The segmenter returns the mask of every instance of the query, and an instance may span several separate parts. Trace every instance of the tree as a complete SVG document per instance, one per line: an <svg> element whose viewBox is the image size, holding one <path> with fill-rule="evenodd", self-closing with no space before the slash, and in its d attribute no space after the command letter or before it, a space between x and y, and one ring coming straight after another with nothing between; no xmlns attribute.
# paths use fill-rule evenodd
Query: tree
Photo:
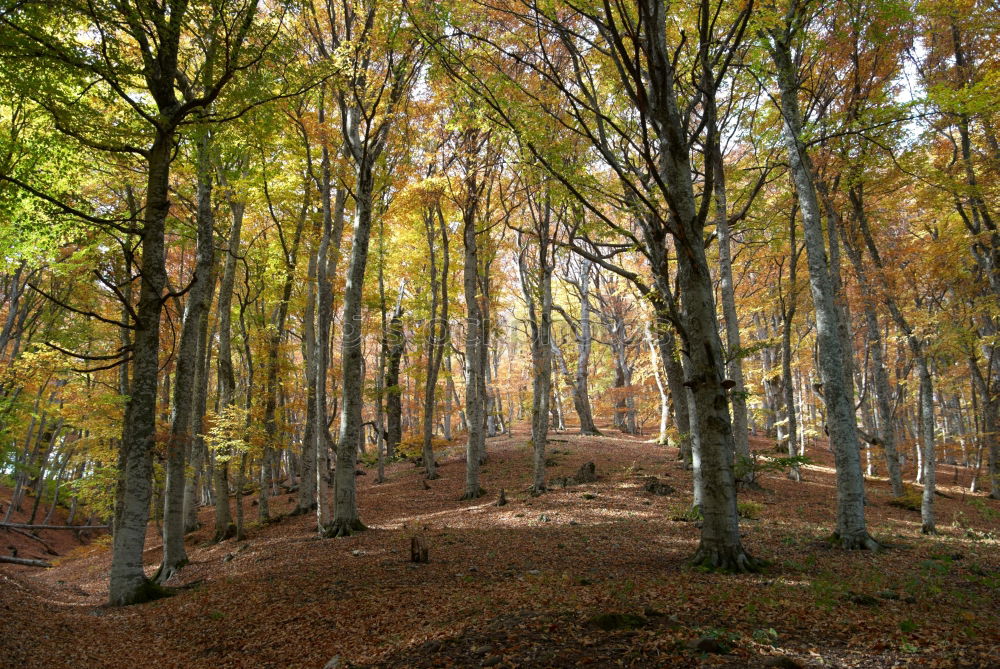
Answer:
<svg viewBox="0 0 1000 669"><path fill-rule="evenodd" d="M545 491L545 465L549 423L549 404L552 391L552 279L555 247L551 242L554 208L549 184L526 184L525 205L529 213L535 244L535 259L529 266L530 243L526 234L521 234L522 239L518 256L518 265L524 299L527 307L532 363L532 391L531 442L533 450L533 473L532 494L537 495Z"/></svg>
<svg viewBox="0 0 1000 669"><path fill-rule="evenodd" d="M333 93L338 109L346 156L353 164L354 229L344 297L343 315L341 417L336 452L334 517L329 525L321 518L321 532L326 536L345 536L364 529L358 515L355 491L355 464L362 423L362 364L361 301L372 221L372 202L376 164L387 147L393 120L406 103L422 59L422 42L410 38L398 9L369 0L344 4L340 11L329 3L321 12L311 6L314 36L324 55L334 60L338 78Z"/></svg>
<svg viewBox="0 0 1000 669"><path fill-rule="evenodd" d="M665 6L655 1L641 1L633 8L595 3L574 4L526 2L522 7L489 7L513 44L507 46L474 20L453 13L454 34L435 42L450 73L480 98L494 121L515 133L522 145L596 217L648 256L658 292L642 291L661 305L662 318L680 331L687 363L686 382L691 392L704 488L702 537L694 561L714 567L742 570L755 568L739 541L732 464L734 445L728 407L723 356L716 321L711 277L704 250L703 234L709 200L698 201L694 191L689 116L694 107L682 106L677 83L685 79L670 51ZM582 139L615 177L618 193L573 172L544 148L544 138L530 134L531 124L520 120L526 110L549 116ZM750 9L724 15L728 23L716 36L712 3L702 2L696 10L699 52L723 70L731 63L731 54L743 35ZM671 283L666 242L669 234L677 246L677 272L681 309L664 303ZM640 231L639 238L614 221L599 204L602 196L633 213ZM695 79L712 94L722 79L718 70ZM480 47L475 56L459 52L464 39ZM589 253L592 260L608 268L607 260ZM544 82L546 97L539 97L537 82ZM604 95L605 86L621 97ZM557 104L548 104L550 95L556 95ZM699 99L700 91L693 91L691 100ZM711 166L704 169L711 180Z"/></svg>
<svg viewBox="0 0 1000 669"><path fill-rule="evenodd" d="M800 36L801 25L805 18L797 2L790 2L781 24L768 30L768 45L775 67L780 92L781 115L791 176L799 200L819 344L819 363L827 415L827 422L837 467L837 520L834 535L843 548L876 550L879 544L868 534L865 521L863 480L858 449L859 443L854 411L852 386L845 383L844 369L851 353L844 349L844 342L840 335L842 315L838 309L824 242L820 207L814 180L813 168L803 136L802 119L798 103L799 79L792 53L793 42Z"/></svg>
<svg viewBox="0 0 1000 669"><path fill-rule="evenodd" d="M485 301L481 291L479 234L480 204L486 190L490 184L491 145L491 134L470 126L462 131L458 151L459 174L464 256L463 285L466 308L465 370L466 390L466 419L468 426L468 436L466 452L466 478L463 499L475 499L484 494L479 482L480 465L485 453L486 393L487 338Z"/></svg>
<svg viewBox="0 0 1000 669"><path fill-rule="evenodd" d="M588 436L601 435L594 422L589 389L590 357L593 340L591 322L590 286L593 264L590 260L577 256L567 255L567 272L560 278L573 287L579 302L580 317L575 320L559 304L553 304L553 309L559 313L570 327L577 342L575 373L571 373L557 344L553 342L554 350L566 383L571 388L574 405L580 424L580 434Z"/></svg>
<svg viewBox="0 0 1000 669"><path fill-rule="evenodd" d="M13 12L0 15L8 54L34 60L64 75L67 86L46 91L38 102L48 110L59 130L90 149L138 156L147 178L142 218L132 228L141 239L140 292L132 318L132 377L122 436L124 474L120 520L116 528L111 572L110 602L117 605L135 603L151 596L142 567L142 554L150 501L159 347L159 327L165 287L164 231L169 209L169 175L179 128L190 115L210 106L237 72L250 66L255 56L245 48L257 13L257 2L223 2L190 3L186 0L170 0L161 4L81 5L68 2L24 2ZM226 50L225 60L199 90L192 83L204 81L199 70L213 59L198 58L202 43L184 38L202 31L196 17L207 15L216 19L208 25L227 37L216 48ZM103 123L99 103L111 99L129 117L124 134L111 124ZM82 41L95 37L102 49L87 49ZM78 100L78 91L91 92L84 107ZM149 97L138 98L131 93L142 89ZM74 105L73 116L67 114L70 103Z"/></svg>

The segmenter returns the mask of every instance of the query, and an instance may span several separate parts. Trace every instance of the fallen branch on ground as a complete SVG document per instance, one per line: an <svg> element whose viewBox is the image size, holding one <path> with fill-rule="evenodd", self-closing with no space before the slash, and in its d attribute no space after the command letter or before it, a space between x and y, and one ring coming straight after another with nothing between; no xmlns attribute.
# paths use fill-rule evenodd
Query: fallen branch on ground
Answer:
<svg viewBox="0 0 1000 669"><path fill-rule="evenodd" d="M0 527L11 528L18 528L30 530L105 530L110 529L110 525L82 525L78 526L72 525L34 525L18 523L0 523Z"/></svg>
<svg viewBox="0 0 1000 669"><path fill-rule="evenodd" d="M29 559L6 556L0 555L0 562L5 563L19 564L20 565L38 567L50 568L54 566L51 563L40 560Z"/></svg>

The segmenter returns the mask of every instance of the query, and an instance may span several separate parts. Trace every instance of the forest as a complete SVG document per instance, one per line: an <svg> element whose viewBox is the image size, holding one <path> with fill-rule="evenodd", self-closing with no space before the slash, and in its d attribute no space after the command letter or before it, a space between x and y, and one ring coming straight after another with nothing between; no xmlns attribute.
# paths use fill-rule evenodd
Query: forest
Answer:
<svg viewBox="0 0 1000 669"><path fill-rule="evenodd" d="M603 666L1000 666L1000 150L1000 6L991 0L29 0L0 0L0 576L0 666L526 667Z"/></svg>

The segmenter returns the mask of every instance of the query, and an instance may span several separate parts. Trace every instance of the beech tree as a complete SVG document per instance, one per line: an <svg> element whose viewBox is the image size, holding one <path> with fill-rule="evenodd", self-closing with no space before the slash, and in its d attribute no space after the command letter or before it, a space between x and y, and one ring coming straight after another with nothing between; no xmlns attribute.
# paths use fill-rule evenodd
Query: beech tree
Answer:
<svg viewBox="0 0 1000 669"><path fill-rule="evenodd" d="M64 133L88 149L136 156L145 168L146 183L142 218L113 225L136 233L141 239L140 289L137 308L130 314L132 379L123 427L123 475L119 521L116 526L109 598L112 604L129 604L150 597L141 557L148 519L159 358L159 324L165 288L164 229L169 210L169 176L177 135L183 122L194 113L208 108L238 71L250 67L257 55L245 46L257 14L257 2L192 2L176 0L157 5L140 3L117 6L79 5L75 3L22 3L14 12L1 15L7 55L32 59L61 74L65 83L78 86L47 90L39 101ZM206 25L226 38L214 47L227 56L221 64L199 56L204 44L184 38L200 31L205 16L216 17ZM97 103L112 99L129 121L123 130L103 122ZM90 92L90 114L84 114L77 91ZM83 40L96 42L101 49L86 49ZM213 76L202 76L201 69L215 66ZM129 94L136 89L147 93L139 99ZM41 194L41 189L25 183L26 187Z"/></svg>
<svg viewBox="0 0 1000 669"><path fill-rule="evenodd" d="M339 75L333 94L337 104L345 152L353 166L354 227L343 309L341 420L336 452L334 513L329 525L320 511L321 532L326 536L344 536L365 528L358 516L355 479L356 450L361 436L362 410L362 364L361 301L372 221L372 203L376 165L388 145L393 118L406 103L422 58L422 43L411 38L403 23L400 10L385 4L363 1L312 9L316 40L325 54L344 61L334 63ZM329 322L329 313L319 312L320 323ZM325 267L326 242L318 262ZM324 383L324 377L317 377L317 387ZM329 178L324 167L324 182Z"/></svg>
<svg viewBox="0 0 1000 669"><path fill-rule="evenodd" d="M727 397L727 381L716 320L711 277L704 250L703 235L710 200L695 198L691 154L694 139L685 122L694 109L681 102L679 63L669 53L665 7L655 2L639 2L634 9L598 4L542 5L528 2L522 6L486 5L513 42L503 43L472 20L449 29L487 51L483 58L457 52L459 42L449 35L448 44L437 42L449 71L480 98L494 120L517 134L520 142L596 216L647 255L654 275L664 320L676 327L685 343L686 382L691 392L699 479L704 481L701 509L705 519L695 562L739 571L756 568L739 541L732 464L734 444ZM534 112L551 115L555 121L580 136L618 178L621 190L609 193L593 183L580 183L538 147L539 139L527 133L518 121L524 110L508 104L514 95ZM710 17L717 15L710 2L697 6L700 56L726 67L731 62L724 57L744 38L749 9L725 17L732 22L717 29ZM634 212L640 232L638 237L611 219L594 196L599 194ZM628 108L615 107L598 86L596 62L606 62L609 81L628 100ZM667 246L668 234L677 245L677 278L680 304L662 302L671 293ZM532 77L536 77L558 97L558 104L539 104ZM721 72L709 69L698 79L712 94L721 81ZM580 31L584 26L594 39L584 39ZM711 163L704 169L711 180ZM703 93L694 91L690 101ZM601 257L591 259L608 265Z"/></svg>
<svg viewBox="0 0 1000 669"><path fill-rule="evenodd" d="M801 211L811 290L815 310L822 389L827 412L827 423L836 459L838 481L837 525L833 535L844 548L877 550L878 544L868 533L865 521L863 481L858 448L859 440L854 412L853 385L845 383L844 369L851 354L840 335L842 314L836 303L837 298L827 261L826 243L823 238L822 215L814 181L813 167L803 136L802 116L799 107L799 78L792 52L794 40L801 37L800 28L805 19L800 6L793 1L788 7L781 26L769 29L768 44L775 67L780 93L781 114L791 176L797 193Z"/></svg>
<svg viewBox="0 0 1000 669"><path fill-rule="evenodd" d="M888 492L891 506L919 509L924 533L944 532L938 484L967 485L969 498L1000 495L997 188L996 7L984 0L911 3L901 0L664 3L657 0L411 0L86 2L24 0L0 5L0 440L0 473L13 493L3 519L48 523L66 501L73 521L113 528L110 603L133 604L161 595L197 548L184 535L198 529L216 543L251 540L287 515L314 514L320 537L344 537L365 529L364 467L378 468L379 498L391 492L409 462L421 467L417 495L466 499L457 513L485 513L483 481L507 480L505 497L546 491L553 432L580 428L567 442L634 449L682 462L685 511L700 520L694 565L730 571L757 571L738 523L737 494L755 495L757 475L780 467L807 484L827 476L808 462L831 454L836 470L834 544L847 549L880 550L865 515ZM530 489L515 491L502 470L512 456L531 466Z"/></svg>

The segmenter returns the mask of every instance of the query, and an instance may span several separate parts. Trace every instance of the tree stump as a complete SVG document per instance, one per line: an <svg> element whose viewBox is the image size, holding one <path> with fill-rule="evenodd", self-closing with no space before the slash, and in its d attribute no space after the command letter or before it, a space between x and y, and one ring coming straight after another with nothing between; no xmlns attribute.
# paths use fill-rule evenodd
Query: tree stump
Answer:
<svg viewBox="0 0 1000 669"><path fill-rule="evenodd" d="M428 547L425 539L420 535L415 535L411 538L410 561L414 563L429 563Z"/></svg>
<svg viewBox="0 0 1000 669"><path fill-rule="evenodd" d="M666 483L660 481L656 476L646 477L643 488L645 492L655 495L664 496L670 495L675 491L673 487Z"/></svg>
<svg viewBox="0 0 1000 669"><path fill-rule="evenodd" d="M596 468L594 462L589 461L582 465L573 479L577 484L584 483L591 483L597 481Z"/></svg>
<svg viewBox="0 0 1000 669"><path fill-rule="evenodd" d="M501 488L499 493L499 497L495 505L499 507L506 505L508 503L505 494L505 489Z"/></svg>

